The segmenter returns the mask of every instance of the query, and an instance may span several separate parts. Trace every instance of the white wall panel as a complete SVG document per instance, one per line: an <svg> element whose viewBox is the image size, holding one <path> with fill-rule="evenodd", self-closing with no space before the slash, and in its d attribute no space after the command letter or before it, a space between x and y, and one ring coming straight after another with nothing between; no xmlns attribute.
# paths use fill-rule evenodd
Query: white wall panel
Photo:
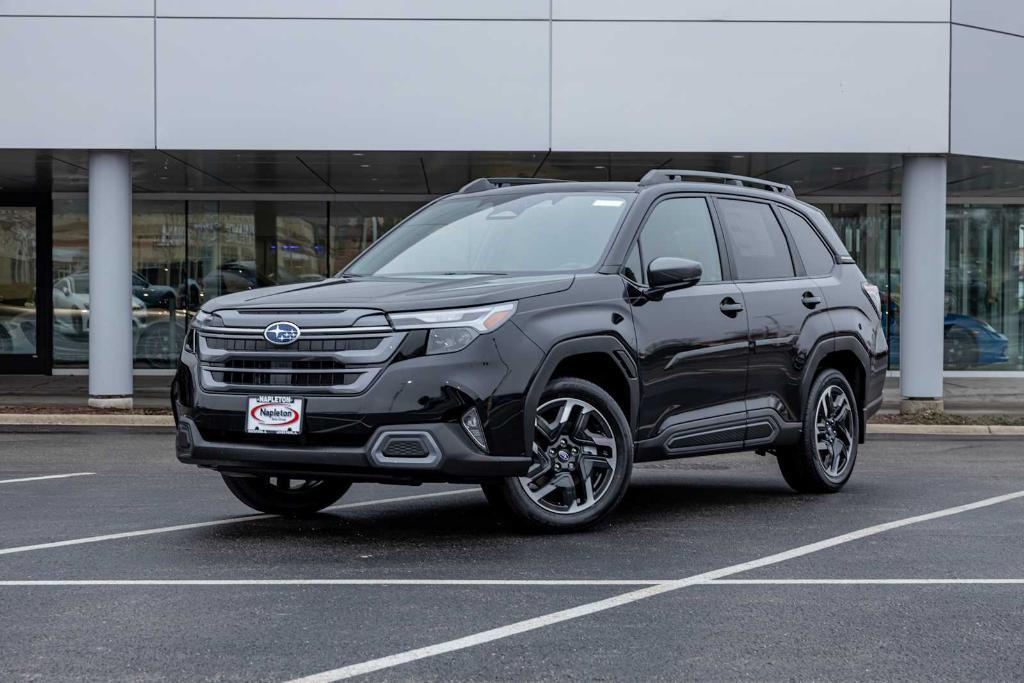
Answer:
<svg viewBox="0 0 1024 683"><path fill-rule="evenodd" d="M959 23L1006 32L1024 35L1024 2L1020 0L954 0L953 9L953 20Z"/></svg>
<svg viewBox="0 0 1024 683"><path fill-rule="evenodd" d="M157 12L159 16L175 17L218 17L229 18L252 17L287 18L399 18L466 19L548 19L550 11L548 0L272 0L157 0Z"/></svg>
<svg viewBox="0 0 1024 683"><path fill-rule="evenodd" d="M794 21L949 21L951 0L628 0L552 0L554 19L652 20ZM968 3L976 0L961 0Z"/></svg>
<svg viewBox="0 0 1024 683"><path fill-rule="evenodd" d="M72 16L145 16L152 17L154 13L154 0L0 0L0 16L7 15Z"/></svg>
<svg viewBox="0 0 1024 683"><path fill-rule="evenodd" d="M548 146L548 24L544 22L277 20L158 19L157 34L158 146L166 148L228 149L537 150Z"/></svg>
<svg viewBox="0 0 1024 683"><path fill-rule="evenodd" d="M951 147L953 153L997 158L1024 159L1024 91L1019 86L1021 70L1024 65L1024 38L1020 38L971 28L953 27L952 103L951 108Z"/></svg>
<svg viewBox="0 0 1024 683"><path fill-rule="evenodd" d="M145 148L154 145L153 19L113 18L0 17L0 91L3 95L0 107L0 148Z"/></svg>
<svg viewBox="0 0 1024 683"><path fill-rule="evenodd" d="M553 30L553 146L556 150L830 152L945 152L948 148L948 24L900 24L557 22Z"/></svg>

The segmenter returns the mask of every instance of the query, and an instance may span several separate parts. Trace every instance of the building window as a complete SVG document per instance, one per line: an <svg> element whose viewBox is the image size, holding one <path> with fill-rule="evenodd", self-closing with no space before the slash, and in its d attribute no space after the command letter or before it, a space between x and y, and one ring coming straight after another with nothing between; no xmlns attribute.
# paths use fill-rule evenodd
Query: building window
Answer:
<svg viewBox="0 0 1024 683"><path fill-rule="evenodd" d="M406 202L381 202L193 201L134 199L133 208L131 285L135 367L140 368L171 368L176 362L189 317L206 301L219 295L274 285L318 281L336 272L419 205ZM54 319L53 324L54 367L87 367L89 342L88 199L82 198L54 199L53 230Z"/></svg>

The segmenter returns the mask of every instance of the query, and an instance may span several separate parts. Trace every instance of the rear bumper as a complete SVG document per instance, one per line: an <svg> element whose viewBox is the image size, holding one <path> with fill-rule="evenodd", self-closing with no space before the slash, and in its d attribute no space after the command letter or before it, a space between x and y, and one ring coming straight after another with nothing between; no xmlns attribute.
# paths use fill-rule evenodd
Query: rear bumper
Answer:
<svg viewBox="0 0 1024 683"><path fill-rule="evenodd" d="M365 447L301 446L289 436L281 436L279 443L259 443L219 442L204 438L192 418L182 417L178 426L176 453L181 462L228 472L263 474L285 474L312 478L339 477L363 481L414 483L429 481L462 481L475 482L524 475L532 460L523 456L498 456L482 453L472 446L457 424L445 423L393 425L376 429ZM385 452L388 440L395 437L418 440L425 445L425 455L414 457L389 457Z"/></svg>

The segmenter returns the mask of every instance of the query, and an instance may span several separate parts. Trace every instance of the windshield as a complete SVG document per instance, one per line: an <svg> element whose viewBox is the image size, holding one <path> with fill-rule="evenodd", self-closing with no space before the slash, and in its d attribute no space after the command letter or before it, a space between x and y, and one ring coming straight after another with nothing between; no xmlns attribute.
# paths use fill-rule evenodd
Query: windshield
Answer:
<svg viewBox="0 0 1024 683"><path fill-rule="evenodd" d="M445 275L572 271L589 269L596 265L634 196L630 193L563 193L550 193L450 198L426 208L392 231L342 272L346 275Z"/></svg>

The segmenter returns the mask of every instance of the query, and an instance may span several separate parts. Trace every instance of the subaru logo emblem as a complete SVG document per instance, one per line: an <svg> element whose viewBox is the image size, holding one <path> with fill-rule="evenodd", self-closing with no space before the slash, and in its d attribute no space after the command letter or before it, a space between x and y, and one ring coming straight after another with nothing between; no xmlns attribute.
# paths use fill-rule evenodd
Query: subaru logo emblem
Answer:
<svg viewBox="0 0 1024 683"><path fill-rule="evenodd" d="M277 345L285 345L293 343L300 337L301 331L299 327L293 323L289 322L276 322L266 327L263 334L266 340L271 343Z"/></svg>

